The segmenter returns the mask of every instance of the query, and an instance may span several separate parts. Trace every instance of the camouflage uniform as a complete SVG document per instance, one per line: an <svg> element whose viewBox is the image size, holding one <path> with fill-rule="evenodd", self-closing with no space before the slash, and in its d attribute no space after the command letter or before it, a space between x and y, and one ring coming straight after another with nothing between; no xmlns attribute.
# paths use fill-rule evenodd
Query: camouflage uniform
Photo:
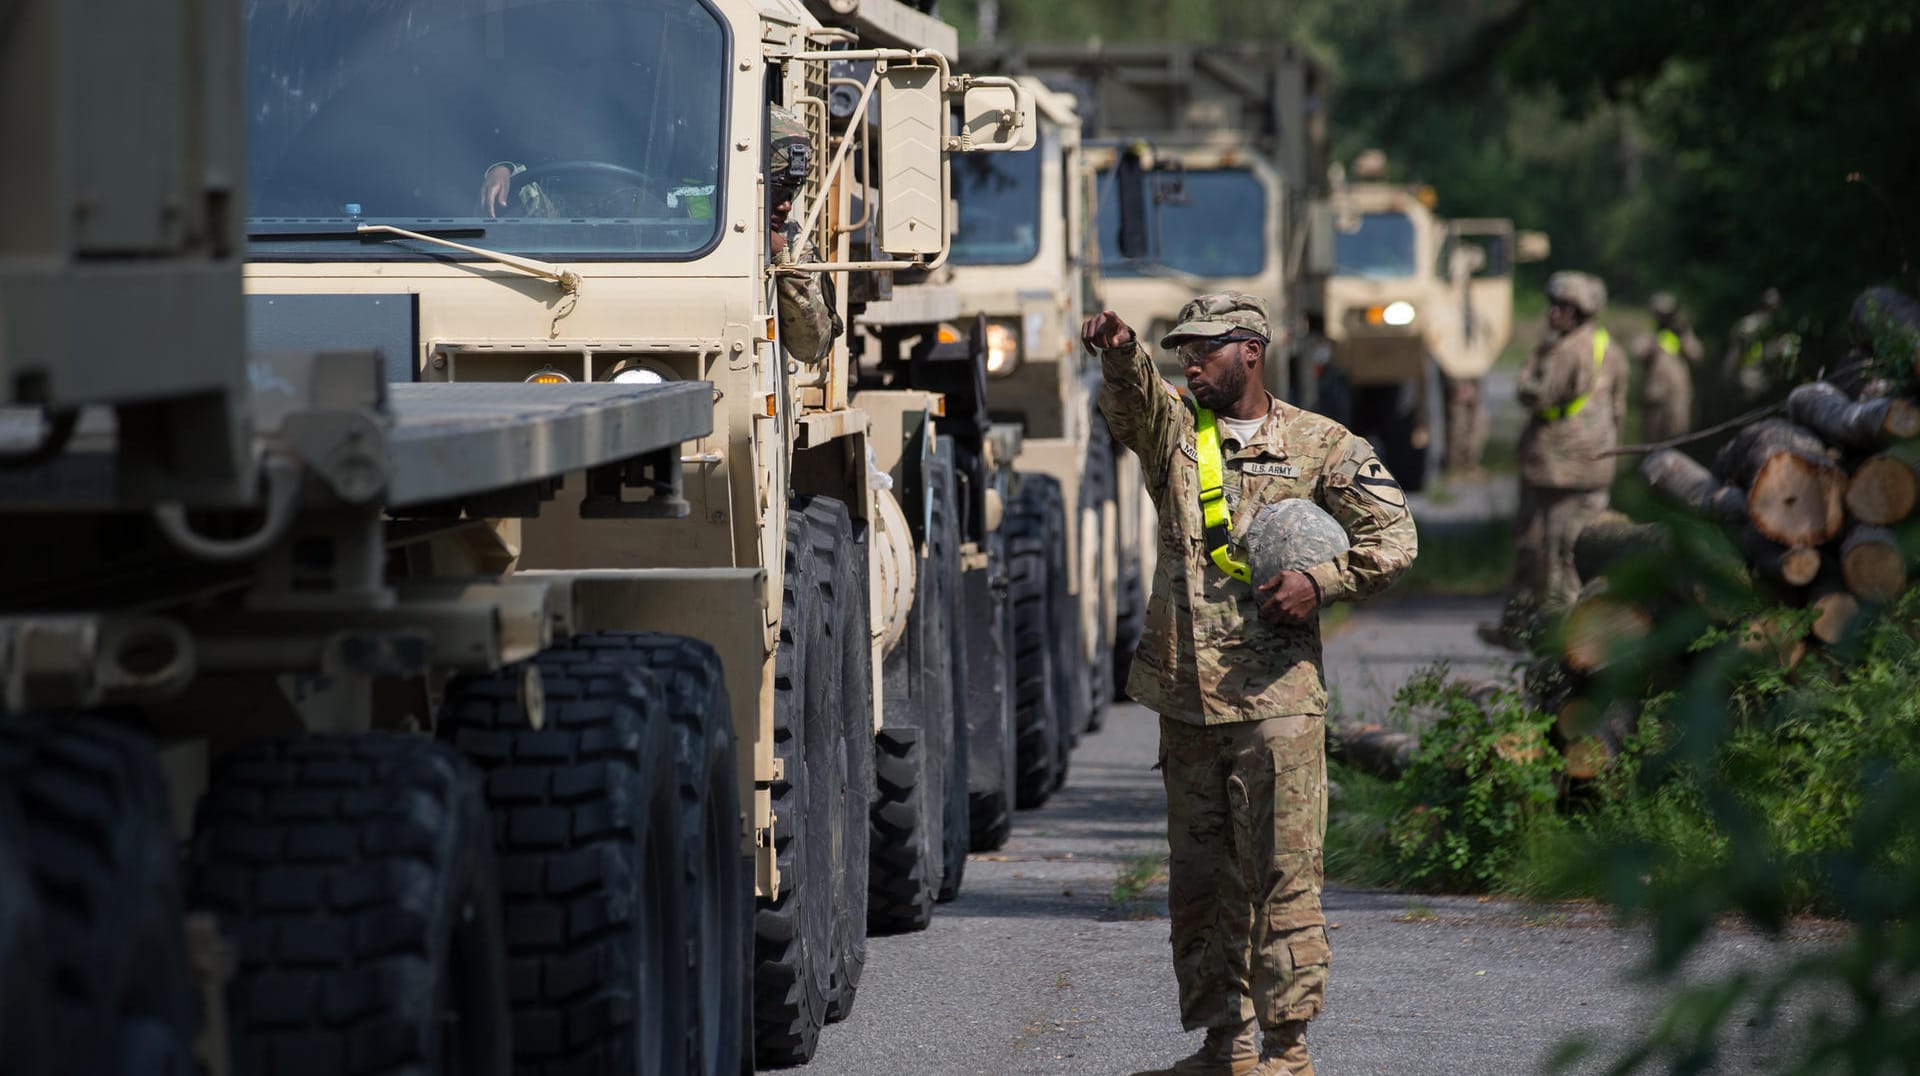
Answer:
<svg viewBox="0 0 1920 1076"><path fill-rule="evenodd" d="M824 290L821 273L809 272L775 272L780 335L788 355L810 365L825 360L840 329L833 305ZM770 175L784 175L794 146L811 146L811 137L802 120L790 110L776 107L770 110ZM775 256L776 267L819 261L812 238L801 234L799 220L789 219L780 232L785 238L785 249Z"/></svg>
<svg viewBox="0 0 1920 1076"><path fill-rule="evenodd" d="M1329 953L1320 903L1326 789L1323 720L1327 701L1317 617L1304 624L1270 624L1258 618L1255 589L1226 575L1208 558L1200 505L1194 411L1158 376L1150 351L1138 344L1104 353L1100 406L1117 438L1139 456L1159 517L1160 553L1145 627L1127 684L1130 696L1162 714L1160 758L1168 798L1172 939L1183 1026L1222 1028L1257 1017L1262 1027L1312 1019L1322 1007ZM1324 604L1376 594L1404 572L1415 556L1417 535L1402 492L1366 442L1331 420L1270 398L1268 417L1247 444L1225 439L1223 478L1238 552L1258 507L1287 498L1310 498L1341 523L1351 538L1351 550L1308 571ZM1259 300L1227 292L1190 302L1168 340L1246 329L1268 334Z"/></svg>
<svg viewBox="0 0 1920 1076"><path fill-rule="evenodd" d="M1443 471L1454 474L1470 474L1479 468L1488 434L1488 418L1485 403L1485 377L1457 378L1442 375L1442 383L1445 394L1445 438Z"/></svg>
<svg viewBox="0 0 1920 1076"><path fill-rule="evenodd" d="M1550 336L1536 349L1519 377L1517 396L1530 417L1519 439L1520 494L1515 573L1504 622L1509 634L1520 630L1535 611L1559 607L1575 598L1580 586L1572 555L1574 540L1592 516L1605 509L1616 465L1613 458L1600 455L1618 446L1628 395L1626 359L1617 345L1609 341L1597 366L1594 357L1596 316L1605 304L1605 289L1599 280L1585 273L1555 273L1548 283L1549 298L1576 306L1588 319L1562 335ZM1564 413L1583 400L1576 413Z"/></svg>
<svg viewBox="0 0 1920 1076"><path fill-rule="evenodd" d="M1656 333L1643 336L1635 344L1633 357L1640 370L1640 441L1659 442L1683 435L1690 430L1693 394L1692 367L1701 360L1703 350L1700 341L1679 317L1677 304L1668 293L1658 293L1651 299L1650 306L1656 316Z"/></svg>

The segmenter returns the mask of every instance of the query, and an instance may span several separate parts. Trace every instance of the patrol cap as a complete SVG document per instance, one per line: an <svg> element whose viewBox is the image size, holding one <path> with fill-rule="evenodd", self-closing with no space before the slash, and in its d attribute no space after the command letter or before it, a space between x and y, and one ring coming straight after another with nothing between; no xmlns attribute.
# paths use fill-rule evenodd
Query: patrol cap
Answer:
<svg viewBox="0 0 1920 1076"><path fill-rule="evenodd" d="M1552 274L1547 281L1546 293L1551 301L1571 306L1590 318L1596 315L1604 308L1606 301L1606 290L1603 282L1592 274L1574 271L1560 271Z"/></svg>
<svg viewBox="0 0 1920 1076"><path fill-rule="evenodd" d="M1219 336L1230 332L1245 331L1255 334L1264 342L1271 339L1266 303L1254 296L1234 290L1203 295L1188 302L1179 311L1174 328L1161 338L1160 346L1171 348L1187 339Z"/></svg>
<svg viewBox="0 0 1920 1076"><path fill-rule="evenodd" d="M1672 317L1678 310L1677 298L1670 292L1662 291L1654 294L1649 298L1649 309L1651 313L1659 317Z"/></svg>
<svg viewBox="0 0 1920 1076"><path fill-rule="evenodd" d="M769 166L772 177L802 177L811 165L812 149L811 134L805 123L798 114L784 107L774 106L769 109ZM795 154L796 146L801 150Z"/></svg>

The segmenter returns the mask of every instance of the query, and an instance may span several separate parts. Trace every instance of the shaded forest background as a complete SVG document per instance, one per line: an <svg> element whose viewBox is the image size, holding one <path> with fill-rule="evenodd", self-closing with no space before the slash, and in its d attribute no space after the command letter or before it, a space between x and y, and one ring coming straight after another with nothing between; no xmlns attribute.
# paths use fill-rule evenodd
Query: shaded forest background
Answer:
<svg viewBox="0 0 1920 1076"><path fill-rule="evenodd" d="M943 0L941 12L969 40L1052 42L1287 39L1309 48L1335 75L1330 114L1336 160L1373 145L1386 150L1394 178L1434 184L1444 215L1502 215L1551 234L1555 254L1528 282L1557 267L1601 272L1615 295L1632 301L1660 288L1678 292L1712 345L1773 286L1783 295L1782 327L1800 331L1812 363L1832 363L1845 308L1862 286L1889 282L1914 291L1920 233L1920 6L1901 0L1182 0Z"/></svg>

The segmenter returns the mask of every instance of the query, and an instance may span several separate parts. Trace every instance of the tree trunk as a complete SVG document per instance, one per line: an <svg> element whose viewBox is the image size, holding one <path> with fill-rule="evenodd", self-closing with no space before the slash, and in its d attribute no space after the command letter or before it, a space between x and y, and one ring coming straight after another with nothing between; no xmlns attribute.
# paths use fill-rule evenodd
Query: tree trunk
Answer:
<svg viewBox="0 0 1920 1076"><path fill-rule="evenodd" d="M1895 533L1885 527L1862 525L1854 528L1843 542L1841 552L1841 570L1848 590L1864 602L1884 603L1898 596L1905 588L1907 579L1906 564Z"/></svg>
<svg viewBox="0 0 1920 1076"><path fill-rule="evenodd" d="M1652 633L1653 621L1649 613L1630 602L1601 592L1584 596L1570 608L1562 624L1562 654L1568 668L1579 673L1592 673L1604 667L1620 647L1630 646Z"/></svg>
<svg viewBox="0 0 1920 1076"><path fill-rule="evenodd" d="M1390 780L1397 779L1409 766L1418 745L1418 738L1411 734L1389 730L1379 725L1342 721L1337 723L1330 741L1330 755L1363 772Z"/></svg>
<svg viewBox="0 0 1920 1076"><path fill-rule="evenodd" d="M1890 525L1905 519L1911 514L1920 495L1920 475L1901 450L1896 449L1869 457L1858 464L1849 479L1844 501L1847 512L1858 522L1873 525Z"/></svg>
<svg viewBox="0 0 1920 1076"><path fill-rule="evenodd" d="M1831 462L1828 446L1818 435L1804 428L1778 418L1762 420L1742 428L1717 454L1711 472L1725 482L1745 487L1750 487L1765 464L1780 454L1797 454L1814 461Z"/></svg>
<svg viewBox="0 0 1920 1076"><path fill-rule="evenodd" d="M1647 553L1662 553L1669 545L1666 529L1658 524L1635 522L1625 515L1616 511L1607 511L1598 516L1585 527L1576 538L1574 548L1574 561L1579 578L1584 582L1604 576L1608 567L1619 559Z"/></svg>
<svg viewBox="0 0 1920 1076"><path fill-rule="evenodd" d="M1745 492L1742 488L1723 484L1717 480L1709 469L1681 451L1669 448L1650 452L1641 462L1640 473L1649 486L1666 501L1724 522L1743 522L1746 518Z"/></svg>
<svg viewBox="0 0 1920 1076"><path fill-rule="evenodd" d="M1844 637L1861 611L1861 602L1837 579L1827 579L1817 585L1809 607L1818 613L1810 629L1813 637L1830 646L1838 644Z"/></svg>
<svg viewBox="0 0 1920 1076"><path fill-rule="evenodd" d="M1858 296L1851 309L1848 322L1851 339L1855 347L1876 354L1879 358L1909 364L1920 376L1920 302L1891 287L1873 287Z"/></svg>
<svg viewBox="0 0 1920 1076"><path fill-rule="evenodd" d="M1819 546L1839 535L1845 524L1844 496L1848 477L1840 468L1823 458L1787 450L1772 453L1757 467L1747 491L1747 514L1754 528L1773 541L1786 546Z"/></svg>
<svg viewBox="0 0 1920 1076"><path fill-rule="evenodd" d="M1858 448L1870 448L1920 435L1920 408L1906 400L1891 396L1857 403L1832 384L1817 381L1795 387L1787 396L1787 416L1793 422L1811 429L1828 440Z"/></svg>
<svg viewBox="0 0 1920 1076"><path fill-rule="evenodd" d="M1742 552L1755 570L1766 577L1797 587L1809 585L1818 575L1823 560L1817 549L1805 546L1782 546L1771 541L1752 527L1742 528L1740 535Z"/></svg>
<svg viewBox="0 0 1920 1076"><path fill-rule="evenodd" d="M1789 670L1797 666L1807 653L1807 645L1803 636L1795 628L1796 617L1791 613L1778 611L1759 614L1747 623L1738 641L1740 649Z"/></svg>

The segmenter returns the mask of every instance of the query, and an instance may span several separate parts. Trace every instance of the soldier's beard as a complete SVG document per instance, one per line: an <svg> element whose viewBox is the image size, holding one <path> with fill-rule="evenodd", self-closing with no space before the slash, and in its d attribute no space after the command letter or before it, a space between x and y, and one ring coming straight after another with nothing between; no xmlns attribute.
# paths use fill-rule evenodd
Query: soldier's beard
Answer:
<svg viewBox="0 0 1920 1076"><path fill-rule="evenodd" d="M1189 388L1197 404L1210 411L1222 411L1238 401L1245 390L1248 373L1245 365L1234 363L1218 374L1215 382L1189 379Z"/></svg>

